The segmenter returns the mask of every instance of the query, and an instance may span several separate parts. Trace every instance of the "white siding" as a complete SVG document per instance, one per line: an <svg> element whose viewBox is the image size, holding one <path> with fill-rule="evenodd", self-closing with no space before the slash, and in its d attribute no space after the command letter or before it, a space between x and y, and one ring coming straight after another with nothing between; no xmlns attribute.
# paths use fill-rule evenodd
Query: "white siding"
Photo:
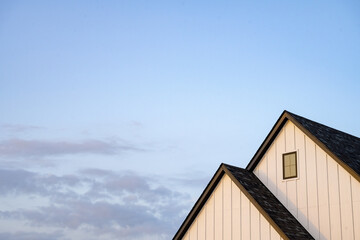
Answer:
<svg viewBox="0 0 360 240"><path fill-rule="evenodd" d="M206 208L205 206L202 211L206 211L206 223L205 227L206 239L209 240L215 240L214 231L215 227L214 226L215 221L214 208L214 193L208 200L206 204Z"/></svg>
<svg viewBox="0 0 360 240"><path fill-rule="evenodd" d="M223 237L223 231L222 233L223 227L223 181L221 181L215 190L215 195L214 193L215 201L215 224L214 228L215 232L215 239L222 239Z"/></svg>
<svg viewBox="0 0 360 240"><path fill-rule="evenodd" d="M282 239L279 234L250 201L246 196L226 174L225 174L201 210L184 236L183 239L190 240L199 240L204 239L208 240L212 239L221 239L225 240L232 239L236 240L240 239L247 240L252 239L256 240L260 239L271 240L278 240Z"/></svg>
<svg viewBox="0 0 360 240"><path fill-rule="evenodd" d="M206 211L202 211L199 215L197 221L197 239L201 240L205 240L207 238L205 237L206 231L205 233L206 225L205 227L206 221L205 223L206 217Z"/></svg>
<svg viewBox="0 0 360 240"><path fill-rule="evenodd" d="M298 128L292 123L288 121L283 128L257 166L254 172L258 177L281 202L298 220L310 233L316 239L360 239L360 183L324 151L318 146ZM298 173L297 179L283 180L282 171L282 154L288 152L297 151Z"/></svg>
<svg viewBox="0 0 360 240"><path fill-rule="evenodd" d="M241 239L241 207L240 209L241 203L241 194L239 190L236 190L237 186L233 183L231 183L232 198L231 202L232 208L232 238L235 239Z"/></svg>

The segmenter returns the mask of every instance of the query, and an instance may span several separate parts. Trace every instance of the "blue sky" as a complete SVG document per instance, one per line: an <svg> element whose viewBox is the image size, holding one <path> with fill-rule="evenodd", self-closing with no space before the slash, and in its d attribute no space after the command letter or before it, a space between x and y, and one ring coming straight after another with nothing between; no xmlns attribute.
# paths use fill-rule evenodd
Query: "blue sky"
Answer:
<svg viewBox="0 0 360 240"><path fill-rule="evenodd" d="M94 235L98 239L170 239L222 161L244 168L284 109L355 135L360 137L360 2L354 1L114 1L1 1L0 7L0 167L2 182L0 189L0 239L91 239Z"/></svg>

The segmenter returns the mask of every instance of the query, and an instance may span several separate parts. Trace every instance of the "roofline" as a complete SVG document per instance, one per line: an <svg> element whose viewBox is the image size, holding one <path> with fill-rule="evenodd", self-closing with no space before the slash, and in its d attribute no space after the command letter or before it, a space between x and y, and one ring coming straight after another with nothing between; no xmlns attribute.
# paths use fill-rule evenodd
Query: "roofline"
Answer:
<svg viewBox="0 0 360 240"><path fill-rule="evenodd" d="M199 213L218 184L222 178L224 174L227 174L230 178L236 185L241 191L241 192L245 194L250 201L265 218L284 240L288 240L289 238L287 236L274 221L257 202L245 188L241 184L226 167L225 163L222 163L201 195L189 213L179 229L174 236L172 240L180 240L184 236Z"/></svg>
<svg viewBox="0 0 360 240"><path fill-rule="evenodd" d="M253 171L261 160L264 155L287 121L289 120L297 127L302 131L322 149L331 157L341 166L346 170L356 179L360 182L360 175L358 174L350 167L331 151L317 138L311 133L291 115L291 113L285 110L281 115L265 139L249 163L246 167L246 170Z"/></svg>

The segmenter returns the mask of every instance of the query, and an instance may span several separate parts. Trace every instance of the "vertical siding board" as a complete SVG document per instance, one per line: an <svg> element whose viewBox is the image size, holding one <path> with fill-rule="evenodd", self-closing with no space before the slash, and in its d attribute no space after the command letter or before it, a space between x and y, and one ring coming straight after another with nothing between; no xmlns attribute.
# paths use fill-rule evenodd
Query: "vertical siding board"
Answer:
<svg viewBox="0 0 360 240"><path fill-rule="evenodd" d="M353 215L355 229L354 233L355 233L354 239L360 239L360 197L360 182L358 182L355 178L351 177L352 192L353 206Z"/></svg>
<svg viewBox="0 0 360 240"><path fill-rule="evenodd" d="M184 236L182 239L185 240L189 240L190 239L190 235L189 230Z"/></svg>
<svg viewBox="0 0 360 240"><path fill-rule="evenodd" d="M196 238L199 240L205 240L206 238L206 208L203 208L200 213L198 217L197 218L198 223L197 234L198 237Z"/></svg>
<svg viewBox="0 0 360 240"><path fill-rule="evenodd" d="M250 206L251 222L250 220L251 230L251 239L258 239L260 238L259 234L260 224L259 216L259 212L253 204L251 202Z"/></svg>
<svg viewBox="0 0 360 240"><path fill-rule="evenodd" d="M321 233L320 235L320 239L330 239L330 229L329 216L330 218L328 203L329 205L328 198L328 189L326 159L326 153L320 149L318 148L317 147L316 155L317 165L318 187L318 191L319 213L319 229Z"/></svg>
<svg viewBox="0 0 360 240"><path fill-rule="evenodd" d="M231 239L232 227L232 211L231 213L232 207L232 198L231 193L232 195L231 187L231 183L232 181L228 175L223 176L223 239Z"/></svg>
<svg viewBox="0 0 360 240"><path fill-rule="evenodd" d="M296 179L292 180L289 180L285 182L286 185L287 203L288 208L292 215L297 216L297 192ZM286 128L285 135L286 135L285 140L286 141L285 148L286 146L285 152L292 152L296 150L295 147L295 139L294 124L290 122L288 122L285 127Z"/></svg>
<svg viewBox="0 0 360 240"><path fill-rule="evenodd" d="M342 233L343 239L354 239L353 233L354 229L353 228L352 209L351 194L350 181L350 177L348 173L346 170L339 166L338 169L339 175L340 197L340 207L341 211L342 227Z"/></svg>
<svg viewBox="0 0 360 240"><path fill-rule="evenodd" d="M267 156L265 156L264 161L259 167L260 167L259 170L259 177L261 181L265 184L267 184L267 175L268 177L267 168Z"/></svg>
<svg viewBox="0 0 360 240"><path fill-rule="evenodd" d="M287 199L288 209L291 213L293 216L297 217L297 192L296 180L288 180L287 183Z"/></svg>
<svg viewBox="0 0 360 240"><path fill-rule="evenodd" d="M218 185L215 190L214 197L215 195L215 224L214 228L215 232L215 239L222 239L223 234L222 230L223 231L222 227L223 225L223 208L222 210L223 204L223 181L220 181Z"/></svg>
<svg viewBox="0 0 360 240"><path fill-rule="evenodd" d="M235 183L231 182L232 186L232 230L232 239L240 239L241 237L240 228L241 224L240 219L240 191L238 187L237 187Z"/></svg>
<svg viewBox="0 0 360 240"><path fill-rule="evenodd" d="M190 228L189 233L190 233L189 235L189 239L192 240L197 240L197 219L195 219Z"/></svg>
<svg viewBox="0 0 360 240"><path fill-rule="evenodd" d="M241 236L243 240L251 239L250 238L250 202L246 196L242 192L241 195L241 217L242 221L241 228Z"/></svg>
<svg viewBox="0 0 360 240"><path fill-rule="evenodd" d="M260 238L260 239L265 240L267 240L271 238L270 234L270 230L269 223L262 214L261 216L260 214L260 224L261 228L260 235L261 233Z"/></svg>
<svg viewBox="0 0 360 240"><path fill-rule="evenodd" d="M329 192L330 217L330 226L332 239L341 239L341 221L339 197L339 188L337 168L337 164L336 162L329 158L328 160Z"/></svg>
<svg viewBox="0 0 360 240"><path fill-rule="evenodd" d="M267 174L268 176L267 169L267 159L266 155L262 158L261 164L259 164L257 168L258 168L258 172L257 177L265 184L267 184Z"/></svg>
<svg viewBox="0 0 360 240"><path fill-rule="evenodd" d="M277 179L276 170L276 145L274 144L272 144L268 151L267 155L268 167L268 175L267 186L270 191L276 196L277 194L276 177Z"/></svg>
<svg viewBox="0 0 360 240"><path fill-rule="evenodd" d="M206 239L209 240L215 240L214 235L214 218L215 220L214 211L214 195L212 195L208 200L208 201L206 204Z"/></svg>
<svg viewBox="0 0 360 240"><path fill-rule="evenodd" d="M271 235L271 240L280 240L281 238L277 231L273 228L270 229Z"/></svg>
<svg viewBox="0 0 360 240"><path fill-rule="evenodd" d="M286 149L284 149L288 152L293 151L295 151L295 139L294 124L290 122L287 122L286 126L285 124L286 132L285 130L286 138L285 136L286 141L286 145L285 143Z"/></svg>
<svg viewBox="0 0 360 240"><path fill-rule="evenodd" d="M297 214L299 222L304 226L308 226L307 213L307 192L306 175L307 177L306 170L305 147L305 136L303 132L295 126L295 138L297 153L298 172L297 189L297 210L298 210Z"/></svg>
<svg viewBox="0 0 360 240"><path fill-rule="evenodd" d="M309 231L311 235L318 239L319 239L318 212L318 208L317 203L318 205L317 192L317 178L315 157L315 143L307 137L305 138L306 150L307 167L308 197L308 207Z"/></svg>
<svg viewBox="0 0 360 240"><path fill-rule="evenodd" d="M287 200L286 185L286 181L283 181L283 177L282 160L282 154L285 153L285 136L284 129L279 133L276 144L277 149L276 150L277 154L276 158L277 162L277 185L278 189L276 197L277 197L282 204L286 207L287 207Z"/></svg>

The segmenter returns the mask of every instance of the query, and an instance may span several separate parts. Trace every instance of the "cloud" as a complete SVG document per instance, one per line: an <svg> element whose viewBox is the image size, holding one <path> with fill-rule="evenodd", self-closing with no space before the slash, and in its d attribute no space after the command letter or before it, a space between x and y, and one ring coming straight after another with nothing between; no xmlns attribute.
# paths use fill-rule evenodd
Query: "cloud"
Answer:
<svg viewBox="0 0 360 240"><path fill-rule="evenodd" d="M2 124L1 127L2 128L6 131L17 133L21 133L26 132L31 130L35 130L44 129L41 127L32 125L16 124Z"/></svg>
<svg viewBox="0 0 360 240"><path fill-rule="evenodd" d="M167 236L167 240L174 234L174 226L170 223L159 218L149 211L148 207L133 205L116 204L103 201L94 203L87 201L66 201L66 204L59 205L59 204L43 207L32 210L20 210L5 212L7 211L0 211L0 218L24 220L35 229L44 229L48 228L55 229L68 229L74 231L86 228L89 235L98 235L100 240L102 235L110 235L122 239L135 239L143 237L154 238L154 236Z"/></svg>
<svg viewBox="0 0 360 240"><path fill-rule="evenodd" d="M17 170L11 169L0 169L0 182L3 184L0 184L0 196L19 195L27 195L27 194L43 196L47 197L51 199L58 198L63 198L67 199L70 197L78 197L78 195L74 192L74 188L83 186L83 184L86 184L86 181L90 182L90 179L81 179L74 175L65 175L60 177L53 175L42 175L32 172L24 170L18 169Z"/></svg>
<svg viewBox="0 0 360 240"><path fill-rule="evenodd" d="M108 226L117 225L121 228L126 229L143 226L151 226L152 228L164 231L167 224L163 223L161 227L161 221L148 211L147 207L129 204L127 205L110 203L103 201L93 203L88 201L73 200L62 202L65 204L58 204L44 207L34 210L25 210L16 212L8 213L7 216L21 216L29 220L31 219L31 224L35 226L47 226L65 228L76 229L85 224L97 229L107 229Z"/></svg>
<svg viewBox="0 0 360 240"><path fill-rule="evenodd" d="M99 239L112 239L116 238L125 239L168 239L172 237L192 204L190 196L176 191L158 183L153 177L142 176L130 171L116 172L98 169L86 169L77 174L60 176L38 173L22 170L0 169L0 196L39 196L49 199L50 204L29 208L20 208L11 210L1 209L0 216L2 220L6 219L27 222L27 225L36 229L57 229L67 236L72 231L79 231L83 234L97 235ZM0 227L0 232L7 230Z"/></svg>
<svg viewBox="0 0 360 240"><path fill-rule="evenodd" d="M204 188L211 178L211 176L197 177L193 178L195 177L187 176L189 177L174 177L169 179L169 180L174 182L178 185L181 185L189 187L199 187ZM199 174L194 174L194 176L197 176Z"/></svg>
<svg viewBox="0 0 360 240"><path fill-rule="evenodd" d="M19 231L15 232L4 232L0 233L0 239L13 240L35 240L33 239L40 240L58 240L60 239L65 240L65 238L63 238L63 234L59 231L51 233L47 233L41 232L42 233L34 232L28 232L22 231Z"/></svg>
<svg viewBox="0 0 360 240"><path fill-rule="evenodd" d="M129 125L133 127L143 127L143 124L142 123L138 121L133 120L129 122Z"/></svg>
<svg viewBox="0 0 360 240"><path fill-rule="evenodd" d="M79 142L59 141L28 140L20 139L8 139L0 142L0 156L15 157L41 157L58 155L77 154L104 154L108 155L121 153L127 151L144 151L143 149L139 148L127 143L118 141L108 141L94 140L90 139Z"/></svg>

